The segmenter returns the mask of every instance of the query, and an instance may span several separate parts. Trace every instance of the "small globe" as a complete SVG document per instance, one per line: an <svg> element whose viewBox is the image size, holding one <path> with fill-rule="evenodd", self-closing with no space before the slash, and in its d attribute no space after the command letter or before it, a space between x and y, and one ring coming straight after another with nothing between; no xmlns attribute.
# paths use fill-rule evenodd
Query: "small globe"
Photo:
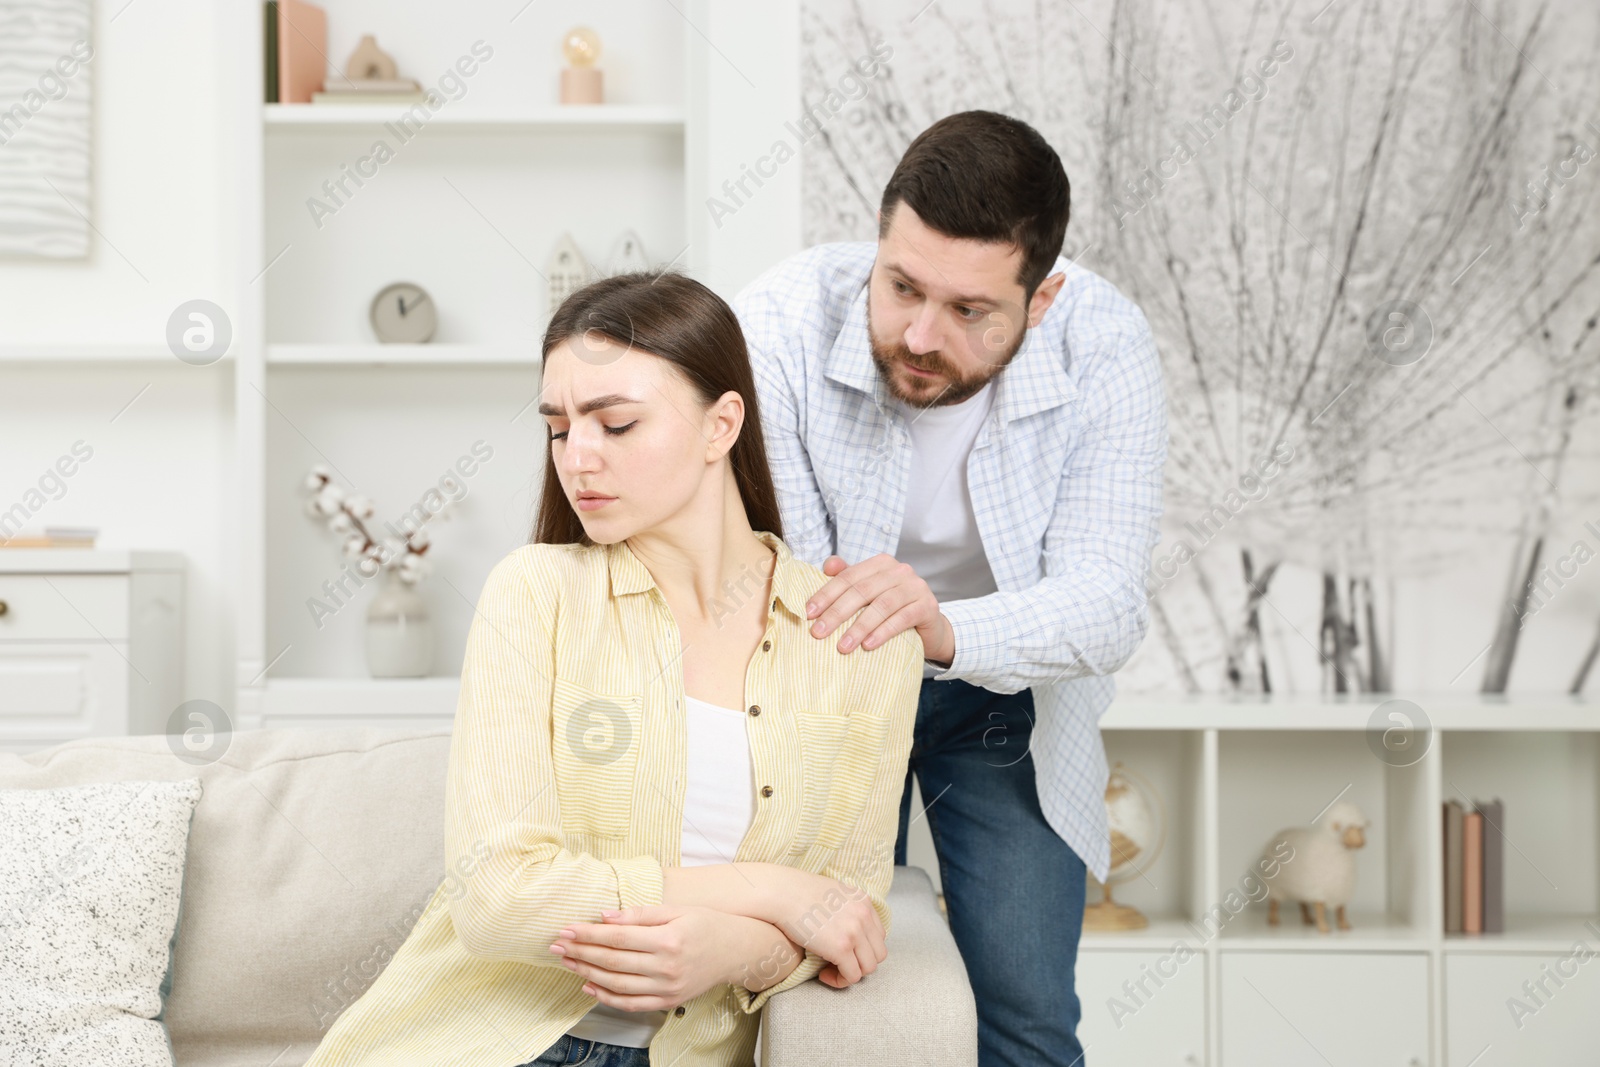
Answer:
<svg viewBox="0 0 1600 1067"><path fill-rule="evenodd" d="M1112 887L1142 876L1160 855L1166 836L1165 811L1159 795L1145 778L1130 771L1119 762L1110 770L1105 796L1110 844L1110 864L1102 899L1084 907L1084 930L1110 932L1134 930L1148 927L1148 920L1137 908L1116 903L1112 898Z"/></svg>
<svg viewBox="0 0 1600 1067"><path fill-rule="evenodd" d="M1117 884L1130 880L1146 870L1153 863L1160 848L1162 833L1155 812L1159 810L1159 803L1148 783L1117 763L1110 773L1105 795L1110 839L1110 868L1108 883Z"/></svg>

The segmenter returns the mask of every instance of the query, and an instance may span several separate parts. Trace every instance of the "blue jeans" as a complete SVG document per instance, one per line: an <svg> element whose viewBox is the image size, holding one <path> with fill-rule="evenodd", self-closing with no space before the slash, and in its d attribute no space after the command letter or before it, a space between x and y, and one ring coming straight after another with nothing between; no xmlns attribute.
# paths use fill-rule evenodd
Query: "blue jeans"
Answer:
<svg viewBox="0 0 1600 1067"><path fill-rule="evenodd" d="M951 931L964 960L979 1012L979 1067L1084 1067L1083 1053L1075 1032L1082 1013L1073 980L1085 898L1086 864L1047 824L1036 795L1034 763L1029 748L1035 707L1030 689L1002 695L957 679L928 679L923 681L900 811L895 863L905 865L913 772L917 779L934 844Z"/></svg>
<svg viewBox="0 0 1600 1067"><path fill-rule="evenodd" d="M519 1067L557 1067L561 1065L583 1065L587 1067L649 1067L649 1049L615 1045L564 1034L549 1048L534 1060Z"/></svg>

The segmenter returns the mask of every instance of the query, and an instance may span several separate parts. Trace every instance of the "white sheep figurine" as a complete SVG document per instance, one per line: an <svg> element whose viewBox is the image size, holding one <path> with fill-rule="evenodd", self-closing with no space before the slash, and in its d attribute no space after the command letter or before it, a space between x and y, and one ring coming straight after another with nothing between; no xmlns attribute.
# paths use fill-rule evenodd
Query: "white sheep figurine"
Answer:
<svg viewBox="0 0 1600 1067"><path fill-rule="evenodd" d="M1352 929L1345 912L1354 892L1356 877L1355 851L1365 845L1365 830L1371 824L1353 803L1341 802L1332 805L1313 826L1288 828L1277 833L1263 852L1263 872L1269 859L1278 867L1274 876L1266 880L1268 887L1268 924L1279 925L1279 901L1298 901L1305 924L1315 923L1320 933L1329 933L1326 908L1334 907L1339 930Z"/></svg>

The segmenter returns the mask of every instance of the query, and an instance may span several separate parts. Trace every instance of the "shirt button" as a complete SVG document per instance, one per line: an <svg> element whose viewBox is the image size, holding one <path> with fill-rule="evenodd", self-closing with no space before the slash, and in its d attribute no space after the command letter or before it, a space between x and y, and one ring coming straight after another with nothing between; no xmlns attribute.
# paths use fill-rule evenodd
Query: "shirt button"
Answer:
<svg viewBox="0 0 1600 1067"><path fill-rule="evenodd" d="M884 523L881 528L883 532L887 533L891 532L892 526L888 523Z"/></svg>
<svg viewBox="0 0 1600 1067"><path fill-rule="evenodd" d="M751 705L747 711L752 717L761 715L761 709L759 705Z"/></svg>
<svg viewBox="0 0 1600 1067"><path fill-rule="evenodd" d="M685 1015L685 1007L681 1005L674 1009L674 1016L681 1017Z"/></svg>
<svg viewBox="0 0 1600 1067"><path fill-rule="evenodd" d="M771 642L768 640L763 642L762 649L764 651L769 651L771 647Z"/></svg>
<svg viewBox="0 0 1600 1067"><path fill-rule="evenodd" d="M778 600L774 599L772 602L772 610L776 611L778 604Z"/></svg>
<svg viewBox="0 0 1600 1067"><path fill-rule="evenodd" d="M773 793L773 788L769 785L761 787L761 795L764 797L770 797Z"/></svg>

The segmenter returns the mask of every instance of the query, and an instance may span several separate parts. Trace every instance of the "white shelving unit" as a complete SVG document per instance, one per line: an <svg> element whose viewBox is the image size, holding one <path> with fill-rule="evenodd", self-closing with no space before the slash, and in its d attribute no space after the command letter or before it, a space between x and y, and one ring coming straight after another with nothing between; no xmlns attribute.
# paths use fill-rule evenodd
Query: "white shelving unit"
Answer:
<svg viewBox="0 0 1600 1067"><path fill-rule="evenodd" d="M399 123L413 105L262 104L261 20L255 4L229 5L218 30L240 62L229 68L233 147L223 179L239 229L226 237L231 249L240 545L235 728L285 725L449 722L455 704L460 655L483 576L505 553L528 540L542 471L542 423L532 412L545 307L542 271L558 236L569 232L598 270L623 230L636 230L653 264L686 271L729 298L757 271L800 248L800 168L774 178L732 218L714 222L705 202L771 144L800 113L799 12L797 0L760 5L704 0L678 5L612 0L577 11L500 5L484 0L398 13L380 0L326 0L332 66L368 31L425 87L479 41L492 47L458 95L420 122ZM425 584L437 636L432 676L399 681L364 678L363 625L370 592L349 579L330 534L303 512L299 483L313 462L331 465L341 484L374 499L382 519L397 523L472 450L490 450L449 522L432 526L436 572ZM380 345L367 329L367 304L383 285L400 279L423 285L441 310L434 344ZM569 107L555 103L561 33L581 22L602 37L607 104ZM395 151L359 184L345 177L381 138ZM75 358L135 358L139 353L108 350ZM326 620L311 617L315 599L336 609Z"/></svg>
<svg viewBox="0 0 1600 1067"><path fill-rule="evenodd" d="M518 112L441 111L428 119L427 128L467 131L496 130L536 132L542 130L656 130L666 133L682 133L687 115L681 107L609 104L590 107L552 105ZM307 128L350 128L371 132L405 115L407 105L318 105L264 104L264 121L270 133Z"/></svg>
<svg viewBox="0 0 1600 1067"><path fill-rule="evenodd" d="M173 354L165 345L140 344L92 343L88 344L44 344L0 346L0 364L53 366L61 363L152 364L171 364ZM225 355L222 359L229 359L232 355Z"/></svg>
<svg viewBox="0 0 1600 1067"><path fill-rule="evenodd" d="M1108 756L1145 776L1163 798L1169 823L1166 846L1145 877L1116 886L1116 899L1145 911L1149 929L1113 935L1085 934L1080 945L1078 980L1088 1058L1099 1067L1212 1064L1236 1067L1340 1064L1469 1067L1594 1063L1600 1043L1600 965L1568 963L1564 989L1548 981L1539 1006L1524 991L1580 943L1600 954L1600 707L1580 698L1514 699L1455 696L1409 696L1432 720L1427 746L1409 767L1385 762L1368 742L1371 714L1383 700L1119 700L1101 721ZM1348 932L1319 933L1286 907L1280 927L1266 925L1264 904L1237 905L1261 891L1244 880L1264 844L1281 828L1308 823L1336 798L1356 802L1370 820ZM1486 935L1444 935L1441 804L1450 797L1506 802L1506 932ZM1536 1008L1517 1025L1507 1003L1514 996Z"/></svg>
<svg viewBox="0 0 1600 1067"><path fill-rule="evenodd" d="M268 345L267 360L268 364L294 364L318 366L350 366L400 364L412 365L489 366L512 365L526 366L531 362L537 363L537 352L523 345L451 343L395 344L331 345L299 344Z"/></svg>

